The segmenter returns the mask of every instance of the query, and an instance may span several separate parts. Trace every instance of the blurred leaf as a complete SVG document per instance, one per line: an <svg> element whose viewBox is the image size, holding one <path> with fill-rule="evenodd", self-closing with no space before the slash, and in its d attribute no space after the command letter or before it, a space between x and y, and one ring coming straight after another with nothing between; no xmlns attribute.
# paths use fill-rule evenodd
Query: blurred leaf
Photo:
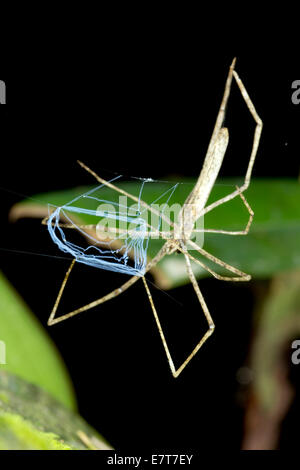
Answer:
<svg viewBox="0 0 300 470"><path fill-rule="evenodd" d="M61 357L46 332L16 292L0 272L0 339L2 346L5 345L6 353L6 364L0 364L0 370L10 371L27 380L45 389L61 402L70 408L76 408L76 402L70 378Z"/></svg>
<svg viewBox="0 0 300 470"><path fill-rule="evenodd" d="M291 271L277 276L271 281L267 295L258 297L258 305L256 311L256 322L254 326L255 336L252 342L250 361L251 374L253 378L250 391L246 415L244 449L273 449L277 447L280 433L281 424L290 406L295 393L289 380L289 374L291 362L291 356L294 351L291 347L292 341L300 335L300 271Z"/></svg>
<svg viewBox="0 0 300 470"><path fill-rule="evenodd" d="M111 449L104 439L78 415L67 409L40 388L26 382L14 375L1 370L0 375L0 450L64 450L96 448L106 450Z"/></svg>
<svg viewBox="0 0 300 470"><path fill-rule="evenodd" d="M286 352L286 348L289 341L297 337L300 333L300 271L290 271L292 272L283 273L274 278L271 282L270 290L257 319L257 332L255 342L253 346L252 354L253 366L256 372L255 391L259 397L263 407L267 410L278 404L279 396L276 390L277 377L275 372Z"/></svg>
<svg viewBox="0 0 300 470"><path fill-rule="evenodd" d="M233 236L222 234L206 233L203 248L217 257L251 275L255 278L268 278L279 272L300 266L300 186L297 180L253 180L245 195L255 214L253 223L247 236ZM17 204L11 210L11 218L15 220L21 217L43 217L48 215L48 203L59 206L64 204L91 188L84 187L71 190L36 195L34 197L38 202L34 202L30 199ZM205 214L204 225L206 229L241 230L246 226L249 215L239 197ZM188 282L184 260L182 254L174 254L164 258L152 272L157 284L164 289L172 288ZM236 184L241 185L242 181L224 180L218 181L213 190L208 203L214 202L234 190ZM143 192L143 200L150 203L156 199L162 193L164 186L158 182L150 185L145 185ZM179 185L172 198L172 203L178 203L183 204L196 180L190 180L188 184ZM162 245L162 240L151 240L148 250L148 256L153 257ZM75 223L84 224L91 223L91 217L86 214L71 215ZM123 188L130 193L136 194L139 183L128 182L123 184ZM194 271L198 279L210 275L204 270L195 264ZM103 199L111 200L113 196L113 191L106 187L102 188ZM201 259L219 273L224 273L223 268ZM202 258L195 251L191 251L192 255L200 259Z"/></svg>

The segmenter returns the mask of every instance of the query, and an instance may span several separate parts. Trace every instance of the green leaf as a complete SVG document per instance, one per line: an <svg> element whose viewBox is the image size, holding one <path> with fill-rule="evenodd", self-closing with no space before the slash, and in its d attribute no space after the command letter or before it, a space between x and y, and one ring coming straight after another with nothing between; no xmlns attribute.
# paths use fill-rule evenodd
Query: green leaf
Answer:
<svg viewBox="0 0 300 470"><path fill-rule="evenodd" d="M76 407L75 397L69 375L57 350L44 329L16 292L0 272L0 343L2 354L0 358L0 370L9 371L45 389L61 402L71 409ZM7 362L2 365L1 362ZM6 351L5 358L3 356Z"/></svg>
<svg viewBox="0 0 300 470"><path fill-rule="evenodd" d="M265 180L253 179L245 195L255 214L253 223L248 236L232 236L223 234L205 233L203 248L215 256L251 275L255 278L268 278L281 271L300 266L300 184L295 180ZM249 215L240 197L238 197L233 200L214 209L204 216L204 225L205 229L243 230L247 223ZM11 211L11 218L16 219L20 217L43 217L48 215L48 202L58 206L64 204L91 188L84 187L64 191L35 195L36 203L31 200L24 201L14 206ZM184 259L181 254L173 254L164 258L152 272L157 284L164 289L172 288L188 282ZM242 181L224 180L218 181L213 190L208 203L214 202L234 190L236 184L241 185ZM143 191L143 200L150 204L165 190L165 186L160 182L152 184L145 184ZM191 179L188 183L179 185L172 198L172 203L178 203L182 205L196 181ZM151 240L148 250L148 256L153 258L162 245L162 240ZM84 214L70 215L76 223L83 224L93 223L91 216ZM213 263L209 262L194 251L189 251L192 255L204 262L219 273L225 274L224 269ZM123 183L123 188L130 193L137 194L140 183ZM104 186L102 190L103 199L113 200L116 192ZM206 270L202 269L199 265L195 265L193 269L198 279L210 275Z"/></svg>
<svg viewBox="0 0 300 470"><path fill-rule="evenodd" d="M96 449L107 450L111 448L103 438L78 415L67 409L40 388L26 382L14 375L1 370L0 375L0 450L79 450Z"/></svg>

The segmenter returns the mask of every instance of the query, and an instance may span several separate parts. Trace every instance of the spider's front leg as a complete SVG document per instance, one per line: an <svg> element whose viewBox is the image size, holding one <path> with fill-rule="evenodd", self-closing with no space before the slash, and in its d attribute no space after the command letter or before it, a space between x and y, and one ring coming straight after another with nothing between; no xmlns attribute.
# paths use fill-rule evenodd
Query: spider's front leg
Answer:
<svg viewBox="0 0 300 470"><path fill-rule="evenodd" d="M73 268L76 261L74 258L69 268L62 283L56 300L48 320L48 325L51 326L55 324L65 320L102 304L109 300L114 298L118 296L124 292L136 282L139 280L140 276L132 276L128 281L123 284L118 288L98 299L68 313L62 315L58 317L55 317L64 290L70 274Z"/></svg>
<svg viewBox="0 0 300 470"><path fill-rule="evenodd" d="M240 188L238 188L230 194L207 206L201 213L202 216L209 212L214 208L220 205L229 201L245 192L249 185L251 179L252 171L256 156L260 140L263 124L261 119L257 113L253 103L248 94L244 85L236 72L233 69L233 75L240 90L243 98L256 124L253 140L252 148L248 165L245 177L244 182Z"/></svg>
<svg viewBox="0 0 300 470"><path fill-rule="evenodd" d="M123 284L118 288L114 290L100 298L66 314L64 314L58 317L55 317L61 299L68 280L76 261L74 258L67 271L64 279L61 285L58 295L51 313L48 320L48 326L53 325L60 322L100 305L111 299L115 298L124 292L130 287L138 281L142 276L132 276L128 281ZM147 272L152 268L165 256L167 247L167 241L157 254L146 266L145 273Z"/></svg>

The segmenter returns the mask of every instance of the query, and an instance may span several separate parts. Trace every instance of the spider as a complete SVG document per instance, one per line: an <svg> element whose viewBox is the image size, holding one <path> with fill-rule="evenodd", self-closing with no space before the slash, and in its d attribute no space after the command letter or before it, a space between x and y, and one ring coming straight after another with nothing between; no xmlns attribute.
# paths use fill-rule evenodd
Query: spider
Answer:
<svg viewBox="0 0 300 470"><path fill-rule="evenodd" d="M159 332L171 371L174 378L178 377L183 370L214 331L215 325L200 289L191 266L191 261L197 263L217 279L229 281L249 281L251 276L228 264L209 253L192 241L191 237L195 223L198 219L219 206L239 196L250 215L245 230L235 231L229 231L213 229L203 229L203 232L210 232L231 235L246 235L249 231L254 214L243 194L249 186L253 167L259 144L262 128L262 122L242 82L234 69L236 60L234 59L229 69L224 92L211 139L209 143L203 166L196 184L184 203L176 222L168 221L173 231L160 233L165 242L154 258L147 263L144 270L138 275L134 275L126 282L116 289L104 296L67 314L55 317L58 306L65 287L76 260L73 259L63 281L47 324L52 325L99 305L109 300L117 297L141 279L144 285ZM188 277L193 287L207 321L208 329L181 365L176 369L169 350L145 275L150 270L166 256L170 255L175 252L179 252L184 255ZM228 195L206 206L207 201L215 182L222 164L229 140L229 133L227 128L223 126L226 108L231 88L233 76L237 84L244 100L256 124L249 162L243 184ZM154 211L148 204L100 177L83 163L77 162L100 183L130 198L149 210ZM189 253L188 246L209 260L231 272L235 276L222 276L218 274L204 263ZM76 228L73 223L60 225L69 228ZM48 222L49 217L43 220L44 224ZM75 226L86 228L91 228L92 226Z"/></svg>

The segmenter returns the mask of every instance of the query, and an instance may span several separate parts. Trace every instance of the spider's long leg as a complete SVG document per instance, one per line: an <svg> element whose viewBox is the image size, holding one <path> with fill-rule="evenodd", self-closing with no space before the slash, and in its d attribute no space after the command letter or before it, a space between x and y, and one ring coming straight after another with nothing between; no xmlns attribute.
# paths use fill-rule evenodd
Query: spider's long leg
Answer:
<svg viewBox="0 0 300 470"><path fill-rule="evenodd" d="M207 155L213 150L216 140L223 125L224 119L231 88L232 82L232 78L234 73L234 69L236 61L236 58L234 58L230 66L226 82L223 96L219 110L210 142L207 151Z"/></svg>
<svg viewBox="0 0 300 470"><path fill-rule="evenodd" d="M219 280L232 281L249 281L251 278L251 276L228 264L220 260L219 259L217 264L218 264L225 268L226 269L236 274L237 274L238 277L228 276L222 276L215 272L215 271L199 260L191 255L190 253L186 252L179 248L180 252L181 250L183 254L185 254L192 260L215 277L215 278ZM207 257L209 256L206 256L207 252L205 252L206 254L200 253ZM216 263L216 259L214 256L214 260Z"/></svg>
<svg viewBox="0 0 300 470"><path fill-rule="evenodd" d="M81 224L70 223L60 222L57 224L59 227L64 228L74 229L79 228L88 229L92 229L96 228L96 224L85 224L79 225ZM46 225L47 225L49 217L50 216L46 216L46 217L42 219L41 224ZM56 223L52 222L52 224L51 224L53 227L56 226Z"/></svg>
<svg viewBox="0 0 300 470"><path fill-rule="evenodd" d="M58 323L74 316L97 306L105 302L118 296L124 292L136 282L140 279L141 276L133 276L126 282L116 289L96 300L79 308L68 313L55 318L55 315L61 299L62 295L71 272L75 264L75 260L73 260L66 274L59 291L58 295L51 313L48 320L48 326ZM153 267L165 256L166 252L166 245L165 243L156 256L148 263L146 267L145 272L147 272Z"/></svg>
<svg viewBox="0 0 300 470"><path fill-rule="evenodd" d="M169 364L172 373L174 377L177 377L175 367L170 353L164 334L161 325L151 294L147 283L145 277L142 277L143 281L148 297L152 310L158 329L166 354Z"/></svg>
<svg viewBox="0 0 300 470"><path fill-rule="evenodd" d="M139 204L156 215L160 217L168 223L170 227L174 227L174 223L166 216L162 213L156 210L145 202L137 197L116 186L97 175L97 174L83 163L82 162L78 160L79 165L83 168L94 177L97 181L114 190L126 196Z"/></svg>
<svg viewBox="0 0 300 470"><path fill-rule="evenodd" d="M188 197L185 203L192 204L196 204L200 206L200 208L204 207L218 173L224 157L228 142L228 129L222 128L231 88L236 59L234 58L230 67L226 81L224 92L213 131L207 150L201 172L197 182L194 188Z"/></svg>
<svg viewBox="0 0 300 470"><path fill-rule="evenodd" d="M61 228L73 229L77 229L79 228L89 230L96 230L97 226L96 224L82 224L84 225L73 223L66 223L62 222L56 223L52 222L51 226L57 226ZM153 227L149 226L153 230L145 232L144 237L149 238L156 236L162 237L164 239L172 238L170 237L175 233L172 231L163 231L157 230ZM121 234L126 233L130 234L130 230L116 228L110 227L102 227L101 231L102 230L108 233L117 234ZM41 222L43 225L47 225L47 223L49 216L47 216Z"/></svg>
<svg viewBox="0 0 300 470"><path fill-rule="evenodd" d="M243 84L237 73L233 69L233 75L240 90L246 104L253 118L256 123L253 140L252 148L248 165L243 185L228 195L211 204L206 207L201 212L202 216L216 207L231 200L246 190L249 187L253 167L257 152L261 135L262 128L263 124Z"/></svg>
<svg viewBox="0 0 300 470"><path fill-rule="evenodd" d="M70 274L73 267L75 263L75 260L73 260L66 274L62 284L58 295L48 321L48 325L50 326L65 320L85 311L95 307L121 294L137 281L141 277L137 276L133 276L125 283L121 287L114 290L108 294L84 306L72 311L68 313L55 318L55 315L63 293L65 287Z"/></svg>
<svg viewBox="0 0 300 470"><path fill-rule="evenodd" d="M62 222L52 222L52 228L57 226L61 228L74 229L92 230L96 230L98 224L81 224ZM146 221L147 227L151 230L144 233L144 237L147 238L157 236L161 237L166 240L171 237L173 232L169 231L160 231L156 229L148 223ZM126 233L130 234L130 231L125 229L117 229L119 228L114 229L108 227L105 231L117 234ZM49 215L43 219L41 223L44 225L48 225Z"/></svg>
<svg viewBox="0 0 300 470"><path fill-rule="evenodd" d="M239 277L222 276L218 274L199 260L193 257L190 253L183 250L179 248L183 253L206 270L211 273L214 277L220 280L231 281L249 281L251 278L251 276L232 266L216 257L212 255L202 248L200 248L197 244L190 240L189 239L189 244L199 253L208 259L221 266L231 272L237 275Z"/></svg>
<svg viewBox="0 0 300 470"><path fill-rule="evenodd" d="M187 365L195 355L208 338L213 332L215 326L209 311L199 287L196 279L192 270L189 258L186 251L182 250L185 256L186 260L186 265L188 274L191 282L195 291L208 323L209 328L196 346L191 353L181 365L176 371L176 369L169 350L161 325L153 300L148 286L145 278L143 277L144 284L149 300L152 310L159 332L166 354L172 374L176 379L182 371Z"/></svg>
<svg viewBox="0 0 300 470"><path fill-rule="evenodd" d="M207 306L203 296L200 290L198 283L192 270L190 259L185 252L186 265L188 274L200 304L202 308L208 324L208 329L194 349L193 349L191 353L178 369L177 369L175 377L179 377L178 376L191 360L206 341L210 337L214 331L215 327L214 323Z"/></svg>
<svg viewBox="0 0 300 470"><path fill-rule="evenodd" d="M249 218L246 226L244 230L236 231L230 231L215 229L203 229L204 234L205 233L217 233L231 235L247 235L250 229L253 220L254 214L254 213L248 202L245 197L241 192L240 196L249 214ZM237 189L239 189L238 186Z"/></svg>
<svg viewBox="0 0 300 470"><path fill-rule="evenodd" d="M96 224L76 224L75 222L73 223L61 222L55 223L57 222L52 222L51 225L52 227L56 227L57 226L61 228L73 229L77 229L79 228L89 230L95 230L97 226ZM48 222L49 216L48 216L43 219L42 218L41 224L44 225L48 225Z"/></svg>

